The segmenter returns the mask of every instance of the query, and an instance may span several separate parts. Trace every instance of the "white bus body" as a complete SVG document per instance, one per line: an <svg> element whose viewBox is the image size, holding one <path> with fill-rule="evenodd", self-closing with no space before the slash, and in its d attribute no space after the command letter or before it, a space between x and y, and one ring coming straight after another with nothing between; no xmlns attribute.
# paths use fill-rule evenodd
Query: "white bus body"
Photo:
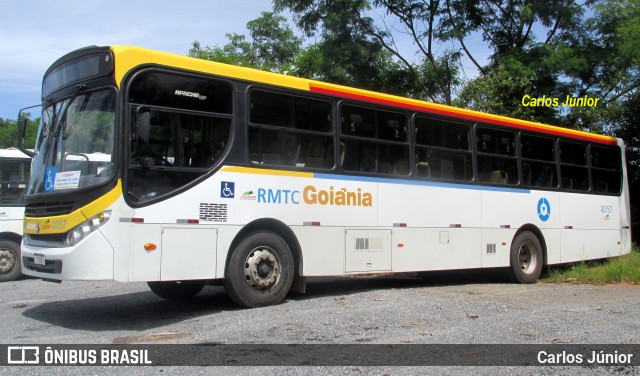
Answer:
<svg viewBox="0 0 640 376"><path fill-rule="evenodd" d="M619 256L631 251L627 185L620 196L579 195L568 193L378 178L366 178L225 166L212 177L188 191L151 206L134 210L125 204L119 192L114 192L115 201L103 209L112 213L107 223L76 246L49 250L47 254L61 261L65 268L54 278L64 280L114 279L118 281L162 281L224 278L228 251L239 232L254 220L264 218L279 222L291 229L299 243L303 261L301 276L343 275L377 272L398 272L495 267L510 267L510 249L516 232L528 228L539 230L543 237L547 265ZM50 274L26 270L27 274L44 278L53 278ZM154 244L158 247L150 252L144 249L145 244ZM29 255L37 253L37 248L25 247Z"/></svg>
<svg viewBox="0 0 640 376"><path fill-rule="evenodd" d="M22 237L24 212L24 192L27 186L29 175L30 158L15 148L0 149L0 281L9 281L20 277L20 245Z"/></svg>
<svg viewBox="0 0 640 376"><path fill-rule="evenodd" d="M534 283L545 265L619 256L631 252L630 206L623 141L619 139L294 78L130 47L94 47L74 52L55 63L46 73L42 92L48 102L33 164L33 175L28 192L22 256L24 274L51 280L88 280L147 281L154 292L167 299L190 297L211 280L223 280L232 299L242 305L256 306L280 302L290 288L304 290L304 277L500 267L509 268L517 282ZM65 122L66 108L74 114ZM533 181L545 176L545 184Z"/></svg>

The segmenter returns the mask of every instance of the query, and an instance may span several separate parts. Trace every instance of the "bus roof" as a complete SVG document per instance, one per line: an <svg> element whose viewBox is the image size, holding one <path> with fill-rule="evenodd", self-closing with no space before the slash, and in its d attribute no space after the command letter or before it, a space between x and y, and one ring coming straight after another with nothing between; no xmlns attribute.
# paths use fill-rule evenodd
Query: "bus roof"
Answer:
<svg viewBox="0 0 640 376"><path fill-rule="evenodd" d="M131 46L111 46L115 59L116 66L115 77L117 83L121 86L124 76L133 68L147 64L155 64L175 67L181 69L210 74L315 93L320 93L342 98L355 100L445 116L471 121L499 125L518 129L527 130L576 139L607 144L617 144L617 139L613 137L517 119L444 105L359 89L290 76L243 67L236 66Z"/></svg>
<svg viewBox="0 0 640 376"><path fill-rule="evenodd" d="M0 149L0 158L7 158L26 159L30 159L30 157L25 154L18 149L13 147L12 147L4 149ZM33 151L32 149L29 150Z"/></svg>

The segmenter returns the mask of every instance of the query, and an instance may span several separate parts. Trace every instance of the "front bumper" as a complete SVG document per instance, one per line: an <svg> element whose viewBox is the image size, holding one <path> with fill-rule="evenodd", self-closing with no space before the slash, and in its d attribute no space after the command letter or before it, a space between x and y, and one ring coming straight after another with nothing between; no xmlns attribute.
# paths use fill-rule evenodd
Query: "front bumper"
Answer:
<svg viewBox="0 0 640 376"><path fill-rule="evenodd" d="M55 248L44 248L22 244L22 274L46 279L61 280L113 280L114 249L100 231L95 231L73 247ZM41 265L35 261L44 256L45 265Z"/></svg>

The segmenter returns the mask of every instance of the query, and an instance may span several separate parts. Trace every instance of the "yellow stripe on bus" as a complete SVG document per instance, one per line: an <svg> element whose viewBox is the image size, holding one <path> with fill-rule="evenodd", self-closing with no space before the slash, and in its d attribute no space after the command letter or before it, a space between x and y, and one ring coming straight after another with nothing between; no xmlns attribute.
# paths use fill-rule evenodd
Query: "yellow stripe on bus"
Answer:
<svg viewBox="0 0 640 376"><path fill-rule="evenodd" d="M242 173L253 174L265 175L280 176L295 177L308 178L313 178L313 173L309 172L301 172L281 170L277 170L256 168L229 166L221 169L221 171L226 172Z"/></svg>
<svg viewBox="0 0 640 376"><path fill-rule="evenodd" d="M300 78L231 65L225 64L168 53L155 51L131 46L110 46L115 56L115 75L116 83L121 87L123 78L134 69L139 66L156 64L160 66L169 66L199 73L205 73L248 81L286 87L308 91L309 87L308 81Z"/></svg>

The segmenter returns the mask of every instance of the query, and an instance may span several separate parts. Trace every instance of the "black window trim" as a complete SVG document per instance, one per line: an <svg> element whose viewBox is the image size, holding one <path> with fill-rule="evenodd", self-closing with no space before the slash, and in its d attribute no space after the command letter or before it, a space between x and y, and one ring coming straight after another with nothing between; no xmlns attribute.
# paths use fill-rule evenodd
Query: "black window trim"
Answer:
<svg viewBox="0 0 640 376"><path fill-rule="evenodd" d="M140 66L128 72L122 80L123 84L117 91L122 97L122 107L118 107L119 101L117 101L116 111L122 114L121 132L122 142L116 143L122 147L120 154L122 170L121 175L123 187L123 197L128 206L135 208L146 207L159 202L167 200L184 192L199 184L213 175L224 165L234 147L238 123L238 115L236 109L237 97L237 81L223 76L170 67L152 63ZM194 168L175 168L175 171L186 171L190 172L207 171L197 178L186 184L157 197L143 202L135 202L131 200L126 192L128 184L128 172L130 168L130 147L132 127L132 109L141 107L163 109L175 112L177 111L194 114L200 113L210 117L221 117L230 119L228 144L220 157L219 161L208 169ZM229 85L231 98L230 114L185 109L170 107L142 104L130 101L131 84L137 76L148 71L155 71L167 74L194 78L198 79L215 80Z"/></svg>
<svg viewBox="0 0 640 376"><path fill-rule="evenodd" d="M336 119L337 106L334 97L304 92L295 90L250 83L241 95L245 95L245 102L246 111L245 118L241 121L246 125L247 131L244 142L242 143L245 150L243 152L246 165L253 167L275 168L296 171L319 171L325 173L331 171L335 171L338 165L336 148L339 144L337 140ZM296 134L303 134L324 137L330 137L333 148L333 165L327 168L317 167L302 167L268 163L264 164L256 164L251 161L249 139L249 128L281 131ZM330 130L326 132L265 124L251 122L251 93L255 91L259 91L289 96L293 98L299 98L327 103L330 107Z"/></svg>
<svg viewBox="0 0 640 376"><path fill-rule="evenodd" d="M288 170L319 170L323 172L331 171L337 174L362 175L367 176L427 181L448 182L463 184L503 187L513 189L534 190L612 196L619 196L622 192L622 184L619 192L615 193L595 192L592 186L592 171L590 149L592 144L602 148L613 147L620 151L620 146L577 139L529 130L483 122L479 122L422 111L406 109L363 101L307 92L268 86L261 84L250 84L244 95L247 95L247 107L250 105L249 92L254 89L329 102L332 107L332 131L328 133L249 123L249 108L247 108L246 122L247 126L259 128L279 129L291 132L332 136L334 140L334 165L331 169L293 167L289 166L265 166L266 168L276 167ZM344 170L339 161L339 152L340 144L342 140L367 141L381 144L409 146L410 173L406 175L392 175L375 172L364 172ZM386 140L377 138L345 134L342 131L341 117L343 105L349 105L366 109L385 111L404 115L407 120L407 137L405 141ZM470 155L472 176L471 180L441 179L418 176L416 172L416 160L415 153L418 148L445 151L454 151ZM432 146L417 144L415 133L417 117L429 120L449 122L466 126L469 130L469 150L453 149L441 146ZM563 141L578 143L587 145L587 166L590 186L588 191L570 190L562 187L560 152L560 143ZM518 184L500 184L479 181L477 160L478 156L487 156L517 160ZM508 155L478 152L476 138L478 127L513 133L514 137L514 155ZM524 183L522 175L522 161L538 162L554 166L557 177L557 186L547 187L531 186ZM552 139L554 146L554 161L539 160L522 157L521 135ZM247 144L246 157L246 164L255 167L249 160ZM622 165L619 171L622 175Z"/></svg>

